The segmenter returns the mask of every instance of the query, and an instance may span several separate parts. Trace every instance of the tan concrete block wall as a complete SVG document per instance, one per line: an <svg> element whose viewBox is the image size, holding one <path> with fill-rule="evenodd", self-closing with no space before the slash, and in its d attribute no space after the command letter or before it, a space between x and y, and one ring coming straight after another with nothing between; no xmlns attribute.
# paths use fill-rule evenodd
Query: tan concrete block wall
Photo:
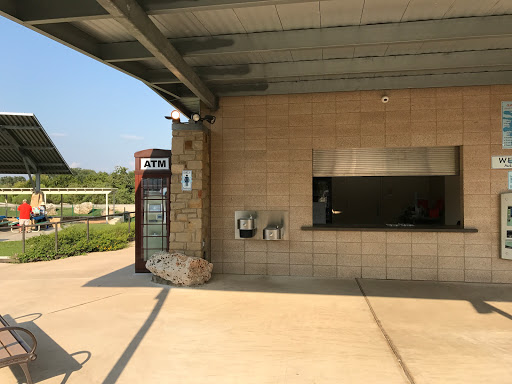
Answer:
<svg viewBox="0 0 512 384"><path fill-rule="evenodd" d="M216 272L247 274L291 275L348 278L356 277L453 281L512 282L512 262L499 259L499 193L507 191L507 171L490 169L491 155L512 155L512 150L501 149L501 101L512 100L512 85L498 86L460 87L382 91L372 91L220 98L220 110L214 111L218 121L211 127L211 233L212 258ZM465 227L477 227L479 234L454 233L302 231L301 226L312 224L312 149L413 146L442 146L463 145L462 161L464 212ZM290 211L289 239L279 243L249 240L234 240L234 211L239 210L277 209ZM390 95L390 102L384 105L380 100L383 94Z"/></svg>

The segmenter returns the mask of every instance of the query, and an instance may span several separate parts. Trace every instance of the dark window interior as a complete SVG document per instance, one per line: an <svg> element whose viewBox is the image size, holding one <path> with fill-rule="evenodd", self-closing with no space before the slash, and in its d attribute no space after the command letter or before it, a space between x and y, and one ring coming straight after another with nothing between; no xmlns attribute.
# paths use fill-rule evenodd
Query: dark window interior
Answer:
<svg viewBox="0 0 512 384"><path fill-rule="evenodd" d="M331 224L335 226L355 225L382 226L408 226L412 225L443 226L457 226L461 223L460 176L351 176L349 177L319 177L313 179L313 224Z"/></svg>

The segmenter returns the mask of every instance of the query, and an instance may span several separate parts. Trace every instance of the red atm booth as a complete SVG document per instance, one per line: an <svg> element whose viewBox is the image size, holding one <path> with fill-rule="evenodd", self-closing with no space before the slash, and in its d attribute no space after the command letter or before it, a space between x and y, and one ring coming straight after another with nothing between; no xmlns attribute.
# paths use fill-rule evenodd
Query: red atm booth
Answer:
<svg viewBox="0 0 512 384"><path fill-rule="evenodd" d="M169 197L171 173L170 167L171 157L171 150L147 149L135 153L135 207L136 217L135 240L135 272L149 272L145 267L146 260L157 251L169 251L169 236L170 222L169 218L170 208L170 201Z"/></svg>

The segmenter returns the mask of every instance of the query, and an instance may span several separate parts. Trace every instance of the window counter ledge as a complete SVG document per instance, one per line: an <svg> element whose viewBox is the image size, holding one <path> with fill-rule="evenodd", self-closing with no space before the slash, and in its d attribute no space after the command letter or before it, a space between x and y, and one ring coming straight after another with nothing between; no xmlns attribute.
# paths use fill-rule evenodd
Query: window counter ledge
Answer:
<svg viewBox="0 0 512 384"><path fill-rule="evenodd" d="M384 226L346 226L324 225L314 225L312 226L302 226L300 230L311 231L376 231L380 232L385 231L395 232L399 231L420 232L446 232L469 233L477 233L479 229L473 228L463 228L456 226L444 226L440 227L424 226L416 226L404 227L400 226L396 227Z"/></svg>

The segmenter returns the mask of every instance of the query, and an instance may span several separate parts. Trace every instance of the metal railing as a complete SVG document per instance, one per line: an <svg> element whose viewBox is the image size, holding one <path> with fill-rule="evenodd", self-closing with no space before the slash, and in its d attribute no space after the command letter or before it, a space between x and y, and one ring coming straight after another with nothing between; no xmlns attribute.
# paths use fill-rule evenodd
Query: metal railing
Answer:
<svg viewBox="0 0 512 384"><path fill-rule="evenodd" d="M132 219L136 219L134 215L132 218L131 214L135 214L135 212L125 212L119 213L115 213L102 216L86 217L77 218L65 220L62 220L51 222L46 221L44 222L27 225L20 226L21 231L22 235L22 253L25 253L26 245L26 229L34 227L48 226L53 225L54 229L55 237L55 252L58 253L58 228L63 224L83 222L86 222L86 227L87 239L88 243L90 239L90 222L105 222L101 219L106 219L107 223L109 219L113 217L120 216L124 217L124 220L128 222L128 233L132 232L131 231L131 225Z"/></svg>

